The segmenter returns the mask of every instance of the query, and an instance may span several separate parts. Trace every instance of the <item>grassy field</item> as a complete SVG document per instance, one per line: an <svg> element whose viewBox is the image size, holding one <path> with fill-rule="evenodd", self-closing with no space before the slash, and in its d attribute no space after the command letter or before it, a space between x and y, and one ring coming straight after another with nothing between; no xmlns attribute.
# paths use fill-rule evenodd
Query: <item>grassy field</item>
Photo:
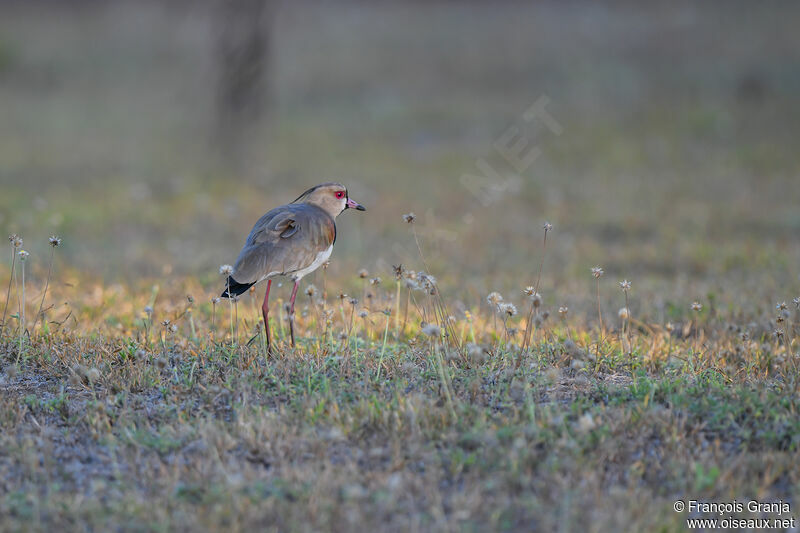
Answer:
<svg viewBox="0 0 800 533"><path fill-rule="evenodd" d="M790 514L740 512L741 517L795 518L800 492L800 184L800 40L797 4L559 4L293 3L276 9L264 119L247 132L234 155L222 153L215 130L214 6L203 3L86 3L74 5L10 3L0 5L0 227L25 241L0 248L0 307L5 307L0 336L0 531L686 531L689 512L674 512L675 500L790 502ZM345 183L367 213L344 212L331 265L304 280L298 300L299 346L289 347L285 307L289 283L273 289L272 329L279 353L267 357L260 337L261 286L234 304L213 299L225 288L219 265L232 263L251 225L263 212L332 177ZM516 130L541 155L517 169L502 153ZM545 101L551 123L525 112ZM481 175L486 162L498 175L478 180Z"/></svg>

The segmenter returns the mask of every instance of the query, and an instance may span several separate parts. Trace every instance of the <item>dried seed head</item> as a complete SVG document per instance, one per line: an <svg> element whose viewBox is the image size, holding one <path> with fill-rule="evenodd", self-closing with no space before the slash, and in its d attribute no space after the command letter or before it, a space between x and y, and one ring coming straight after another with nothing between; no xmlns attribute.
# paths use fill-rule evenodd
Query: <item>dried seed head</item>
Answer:
<svg viewBox="0 0 800 533"><path fill-rule="evenodd" d="M553 225L551 223L547 222L544 223L543 229L547 232L551 231L553 229Z"/></svg>
<svg viewBox="0 0 800 533"><path fill-rule="evenodd" d="M778 339L780 339L784 337L784 331L781 329L776 329L773 331L773 335Z"/></svg>
<svg viewBox="0 0 800 533"><path fill-rule="evenodd" d="M169 319L164 319L161 324L166 328L170 326L171 322Z"/></svg>
<svg viewBox="0 0 800 533"><path fill-rule="evenodd" d="M79 386L81 383L81 378L78 374L73 371L74 372L70 372L69 377L69 384L75 387Z"/></svg>
<svg viewBox="0 0 800 533"><path fill-rule="evenodd" d="M670 333L674 331L674 325L670 322L668 322L665 326L666 331Z"/></svg>
<svg viewBox="0 0 800 533"><path fill-rule="evenodd" d="M393 265L392 268L396 279L399 280L402 278L404 272L402 264L398 264L400 265Z"/></svg>
<svg viewBox="0 0 800 533"><path fill-rule="evenodd" d="M370 283L373 285L379 285L381 282L382 281L380 277L375 277L370 280Z"/></svg>
<svg viewBox="0 0 800 533"><path fill-rule="evenodd" d="M9 240L14 248L20 248L23 244L23 239L17 235L13 234L9 236Z"/></svg>
<svg viewBox="0 0 800 533"><path fill-rule="evenodd" d="M158 357L155 362L157 367L160 369L164 369L167 365L168 363L167 359L163 357Z"/></svg>
<svg viewBox="0 0 800 533"><path fill-rule="evenodd" d="M418 274L418 278L423 287L427 290L432 294L435 294L437 281L435 277L429 274L421 272Z"/></svg>
<svg viewBox="0 0 800 533"><path fill-rule="evenodd" d="M618 314L619 318L623 320L627 320L629 317L629 310L625 307L619 309Z"/></svg>
<svg viewBox="0 0 800 533"><path fill-rule="evenodd" d="M367 278L369 274L368 270L364 269L360 269L358 272L358 276L362 279L363 279Z"/></svg>
<svg viewBox="0 0 800 533"><path fill-rule="evenodd" d="M219 274L222 275L228 276L232 275L234 270L232 265L226 264L225 264L219 267Z"/></svg>
<svg viewBox="0 0 800 533"><path fill-rule="evenodd" d="M339 340L346 340L348 339L348 335L344 332L340 332L338 336Z"/></svg>
<svg viewBox="0 0 800 533"><path fill-rule="evenodd" d="M369 313L366 309L363 309L359 311L358 316L361 318L365 318L367 317Z"/></svg>
<svg viewBox="0 0 800 533"><path fill-rule="evenodd" d="M21 250L17 253L19 257L22 262L26 261L30 254L25 250Z"/></svg>
<svg viewBox="0 0 800 533"><path fill-rule="evenodd" d="M329 267L331 263L330 260L326 260L321 266L322 266L323 270L327 270Z"/></svg>
<svg viewBox="0 0 800 533"><path fill-rule="evenodd" d="M536 289L532 286L527 286L523 289L523 293L528 296L532 296L534 294L535 290Z"/></svg>
<svg viewBox="0 0 800 533"><path fill-rule="evenodd" d="M148 305L144 307L144 310L145 314L149 316L148 317L152 315L154 310L153 310L152 306Z"/></svg>
<svg viewBox="0 0 800 533"><path fill-rule="evenodd" d="M212 304L216 304L220 303L221 299L220 297L213 297L211 300Z"/></svg>
<svg viewBox="0 0 800 533"><path fill-rule="evenodd" d="M344 300L348 298L348 295L345 293L340 293L338 296L339 299L343 301Z"/></svg>
<svg viewBox="0 0 800 533"><path fill-rule="evenodd" d="M49 237L49 245L52 247L56 247L61 245L62 241L62 239L54 235L53 235Z"/></svg>
<svg viewBox="0 0 800 533"><path fill-rule="evenodd" d="M619 284L621 288L624 292L628 292L631 288L632 285L630 281L626 280L622 280Z"/></svg>
<svg viewBox="0 0 800 533"><path fill-rule="evenodd" d="M542 298L541 294L535 292L532 296L532 303L534 307L538 309L541 306L542 302Z"/></svg>
<svg viewBox="0 0 800 533"><path fill-rule="evenodd" d="M438 325L434 324L427 324L422 328L422 332L426 335L432 337L437 336L437 337L441 335L441 331Z"/></svg>
<svg viewBox="0 0 800 533"><path fill-rule="evenodd" d="M786 302L781 302L777 304L776 305L776 309L783 311L788 309L788 306Z"/></svg>
<svg viewBox="0 0 800 533"><path fill-rule="evenodd" d="M559 307L558 312L562 319L568 318L567 317L569 312L569 308L566 306L563 306Z"/></svg>
<svg viewBox="0 0 800 533"><path fill-rule="evenodd" d="M504 314L510 317L517 315L517 309L514 304L507 302L502 303L498 304L498 311L502 314Z"/></svg>
<svg viewBox="0 0 800 533"><path fill-rule="evenodd" d="M800 297L798 297L793 299L793 302L798 309L800 309Z"/></svg>
<svg viewBox="0 0 800 533"><path fill-rule="evenodd" d="M193 304L194 303L194 299L192 295L187 295L187 300L189 304Z"/></svg>
<svg viewBox="0 0 800 533"><path fill-rule="evenodd" d="M169 329L172 333L176 333L178 331L178 327L176 324L172 324L169 328Z"/></svg>
<svg viewBox="0 0 800 533"><path fill-rule="evenodd" d="M597 266L591 269L591 272L594 278L599 279L604 275L604 271L601 267Z"/></svg>
<svg viewBox="0 0 800 533"><path fill-rule="evenodd" d="M411 224L415 221L416 217L416 215L412 212L403 215L403 220L407 223Z"/></svg>
<svg viewBox="0 0 800 533"><path fill-rule="evenodd" d="M692 303L691 308L692 311L698 312L702 311L703 307L699 302L696 301Z"/></svg>
<svg viewBox="0 0 800 533"><path fill-rule="evenodd" d="M350 305L354 306L358 304L358 299L354 298L350 298L349 301Z"/></svg>
<svg viewBox="0 0 800 533"><path fill-rule="evenodd" d="M305 294L309 296L309 297L313 297L317 292L317 288L312 284L310 284L306 289Z"/></svg>
<svg viewBox="0 0 800 533"><path fill-rule="evenodd" d="M493 291L487 297L487 301L491 307L497 307L498 304L503 301L503 297L499 292Z"/></svg>

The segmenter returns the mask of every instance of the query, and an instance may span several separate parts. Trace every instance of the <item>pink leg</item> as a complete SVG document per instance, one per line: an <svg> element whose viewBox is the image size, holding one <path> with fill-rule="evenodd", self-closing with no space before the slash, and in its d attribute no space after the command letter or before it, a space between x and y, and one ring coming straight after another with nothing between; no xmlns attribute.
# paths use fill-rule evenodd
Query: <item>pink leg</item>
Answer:
<svg viewBox="0 0 800 533"><path fill-rule="evenodd" d="M293 288L290 301L289 320L291 340L293 348L295 346L294 327L294 309L296 296L299 284L299 281L296 281Z"/></svg>
<svg viewBox="0 0 800 533"><path fill-rule="evenodd" d="M266 336L267 352L268 355L271 354L271 338L268 318L269 312L268 302L271 285L271 280L268 280L264 300L262 307L262 313L263 317Z"/></svg>

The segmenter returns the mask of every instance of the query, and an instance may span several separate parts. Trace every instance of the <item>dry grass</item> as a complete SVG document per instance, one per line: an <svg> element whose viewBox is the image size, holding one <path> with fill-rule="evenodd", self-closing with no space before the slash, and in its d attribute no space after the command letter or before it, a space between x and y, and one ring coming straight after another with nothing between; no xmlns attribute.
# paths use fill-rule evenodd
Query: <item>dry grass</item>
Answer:
<svg viewBox="0 0 800 533"><path fill-rule="evenodd" d="M227 302L212 307L208 290L191 280L160 290L140 286L103 288L78 279L55 286L52 301L69 303L48 309L45 322L27 336L21 352L13 334L4 343L1 423L4 529L47 529L69 523L70 528L248 530L268 524L277 530L517 530L521 528L611 530L682 529L683 517L669 510L676 498L723 500L738 497L795 499L798 482L798 355L793 355L798 311L785 311L783 339L772 337L767 317L739 327L741 317L685 309L675 326L631 320L632 330L624 335L619 324L602 327L581 318L541 319L547 311L535 308L530 350L520 349L527 319L515 316L497 321L495 310L480 302L451 318L443 339L424 326L436 317L438 286L408 271L400 281L400 314L409 301L408 319L395 321L380 310L396 309L392 284L364 286L366 297L355 305L337 295L316 296L298 314L300 347L289 348L286 325L275 321L280 353L266 360L261 343L243 344L259 320L255 294L247 294L237 305L238 327L230 327Z"/></svg>

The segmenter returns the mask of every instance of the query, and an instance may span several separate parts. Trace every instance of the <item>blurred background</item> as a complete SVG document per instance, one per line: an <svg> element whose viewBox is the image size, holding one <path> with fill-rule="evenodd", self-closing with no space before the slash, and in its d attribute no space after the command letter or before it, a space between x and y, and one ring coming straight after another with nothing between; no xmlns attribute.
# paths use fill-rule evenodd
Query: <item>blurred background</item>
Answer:
<svg viewBox="0 0 800 533"><path fill-rule="evenodd" d="M800 4L736 2L389 2L143 1L3 1L0 5L0 229L21 234L34 259L47 257L47 237L54 232L65 239L59 263L111 282L190 275L218 285L218 265L233 262L254 221L269 208L290 201L313 184L336 179L369 211L343 213L330 275L347 279L362 267L388 280L394 263L422 269L404 213L416 212L416 228L430 265L448 291L479 295L494 289L514 294L535 280L542 254L542 224L552 222L541 288L554 304L583 298L593 288L589 267L602 265L611 279L632 278L638 297L694 299L714 290L745 300L755 295L766 305L797 288L800 253L800 31ZM539 154L529 165L515 169L496 147L520 141ZM542 101L560 133L524 112Z"/></svg>

